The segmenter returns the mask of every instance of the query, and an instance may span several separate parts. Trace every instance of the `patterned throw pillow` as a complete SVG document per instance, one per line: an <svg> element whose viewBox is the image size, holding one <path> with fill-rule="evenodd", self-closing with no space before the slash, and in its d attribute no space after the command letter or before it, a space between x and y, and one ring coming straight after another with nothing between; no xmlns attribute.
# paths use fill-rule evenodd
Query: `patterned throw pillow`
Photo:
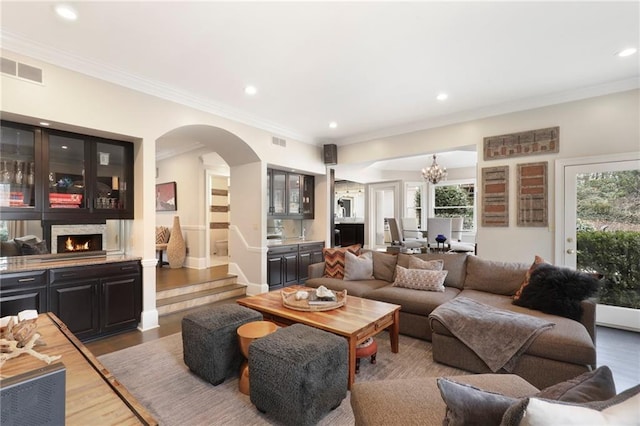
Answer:
<svg viewBox="0 0 640 426"><path fill-rule="evenodd" d="M414 256L411 256L409 260L409 269L417 269L428 270L441 271L443 270L444 262L442 259L430 260L424 260Z"/></svg>
<svg viewBox="0 0 640 426"><path fill-rule="evenodd" d="M448 271L438 271L422 269L407 269L398 265L396 268L396 277L393 286L420 290L441 292L445 292L444 283Z"/></svg>
<svg viewBox="0 0 640 426"><path fill-rule="evenodd" d="M531 274L540 264L547 263L542 257L536 255L532 264L529 269L526 273L523 282L520 287L516 292L512 299L516 301L519 300L522 294L523 289L529 284L530 280Z"/></svg>
<svg viewBox="0 0 640 426"><path fill-rule="evenodd" d="M325 266L324 277L342 279L344 278L345 252L348 251L358 256L361 248L360 244L339 248L323 248L323 254L325 262Z"/></svg>
<svg viewBox="0 0 640 426"><path fill-rule="evenodd" d="M168 227L162 226L158 226L160 227L156 227L156 244L164 244L168 242L170 234L170 231Z"/></svg>

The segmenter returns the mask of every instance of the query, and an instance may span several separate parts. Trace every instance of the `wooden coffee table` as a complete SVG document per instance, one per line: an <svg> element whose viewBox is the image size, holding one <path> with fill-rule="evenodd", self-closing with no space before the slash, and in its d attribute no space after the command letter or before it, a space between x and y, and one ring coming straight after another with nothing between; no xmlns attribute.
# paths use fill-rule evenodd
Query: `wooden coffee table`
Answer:
<svg viewBox="0 0 640 426"><path fill-rule="evenodd" d="M386 329L389 331L392 353L398 353L399 325L399 305L371 300L348 295L345 305L339 308L327 311L317 311L313 312L299 311L287 308L282 304L281 290L274 291L236 300L238 304L253 309L262 313L265 320L271 321L281 326L286 326L296 323L300 323L330 332L345 337L349 346L349 366L348 385L350 390L355 378L356 360L356 346L360 343ZM290 286L284 291L311 290L316 290L300 286Z"/></svg>

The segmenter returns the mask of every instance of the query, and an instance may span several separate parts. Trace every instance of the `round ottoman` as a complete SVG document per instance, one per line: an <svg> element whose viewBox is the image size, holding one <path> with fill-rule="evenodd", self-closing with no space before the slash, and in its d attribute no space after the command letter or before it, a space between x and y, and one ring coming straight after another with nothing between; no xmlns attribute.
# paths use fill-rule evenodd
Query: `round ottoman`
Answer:
<svg viewBox="0 0 640 426"><path fill-rule="evenodd" d="M356 375L359 371L361 358L371 357L370 360L371 364L376 364L377 346L376 342L373 338L369 338L356 347Z"/></svg>

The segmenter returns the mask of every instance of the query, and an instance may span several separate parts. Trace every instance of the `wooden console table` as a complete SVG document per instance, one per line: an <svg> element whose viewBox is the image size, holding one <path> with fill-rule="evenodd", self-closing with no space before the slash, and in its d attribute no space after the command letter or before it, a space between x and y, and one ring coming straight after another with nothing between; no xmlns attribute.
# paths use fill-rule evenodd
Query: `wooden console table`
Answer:
<svg viewBox="0 0 640 426"><path fill-rule="evenodd" d="M66 402L65 409L67 425L86 425L90 424L111 425L158 425L157 421L152 416L67 328L53 313L39 314L37 322L37 330L46 345L34 348L39 352L51 356L62 355L58 362L63 363L66 369ZM25 354L7 361L0 369L0 376L9 377L46 366L44 362L29 355Z"/></svg>

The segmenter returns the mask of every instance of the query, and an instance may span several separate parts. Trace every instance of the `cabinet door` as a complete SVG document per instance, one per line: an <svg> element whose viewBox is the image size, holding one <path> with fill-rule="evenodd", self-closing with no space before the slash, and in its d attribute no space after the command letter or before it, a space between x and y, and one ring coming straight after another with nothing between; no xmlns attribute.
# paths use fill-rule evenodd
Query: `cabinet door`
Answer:
<svg viewBox="0 0 640 426"><path fill-rule="evenodd" d="M314 219L314 202L315 180L314 176L307 176L303 176L302 205L302 213L305 219Z"/></svg>
<svg viewBox="0 0 640 426"><path fill-rule="evenodd" d="M58 316L77 337L82 340L97 334L100 330L98 301L99 295L99 280L95 279L91 280L85 280L56 285L50 288L50 307L52 312Z"/></svg>
<svg viewBox="0 0 640 426"><path fill-rule="evenodd" d="M79 210L86 210L88 206L86 186L87 161L86 157L87 151L85 138L81 136L55 132L50 132L45 139L46 156L48 160L46 167L45 209L52 211L75 212Z"/></svg>
<svg viewBox="0 0 640 426"><path fill-rule="evenodd" d="M286 286L290 285L297 284L298 280L298 255L297 250L295 253L291 253L283 256L283 262L284 264L283 268L284 278L284 285Z"/></svg>
<svg viewBox="0 0 640 426"><path fill-rule="evenodd" d="M297 174L287 174L287 214L294 216L302 214L302 176Z"/></svg>
<svg viewBox="0 0 640 426"><path fill-rule="evenodd" d="M130 328L138 323L141 310L141 280L139 276L131 276L127 277L115 277L101 280L102 299L101 302L101 332L111 332L123 329Z"/></svg>
<svg viewBox="0 0 640 426"><path fill-rule="evenodd" d="M286 206L286 173L281 171L276 170L272 170L272 197L273 215L284 215L287 213Z"/></svg>
<svg viewBox="0 0 640 426"><path fill-rule="evenodd" d="M270 290L284 287L283 264L283 259L282 255L275 255L267 257L267 262L268 284Z"/></svg>
<svg viewBox="0 0 640 426"><path fill-rule="evenodd" d="M307 280L308 276L308 268L311 263L311 252L300 252L298 259L298 273L299 283L302 284Z"/></svg>
<svg viewBox="0 0 640 426"><path fill-rule="evenodd" d="M34 128L13 123L2 122L0 142L0 210L2 210L4 219L32 219L37 210L41 209L39 198L36 193L37 186L35 184L40 177L40 171L37 167L40 155L40 131ZM16 214L20 214L20 217L12 217Z"/></svg>
<svg viewBox="0 0 640 426"><path fill-rule="evenodd" d="M132 211L131 182L132 177L129 171L132 163L131 144L112 142L99 141L92 146L94 166L94 177L91 197L93 201L93 209L104 216L121 217L120 213Z"/></svg>

